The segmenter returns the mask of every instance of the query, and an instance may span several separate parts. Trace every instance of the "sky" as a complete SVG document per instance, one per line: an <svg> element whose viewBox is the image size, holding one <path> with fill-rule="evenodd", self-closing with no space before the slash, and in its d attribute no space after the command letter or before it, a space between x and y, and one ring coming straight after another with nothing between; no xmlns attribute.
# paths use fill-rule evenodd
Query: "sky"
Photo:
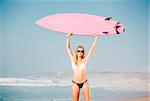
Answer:
<svg viewBox="0 0 150 101"><path fill-rule="evenodd" d="M148 36L149 4L148 0L91 0L70 0L32 0L1 0L0 3L0 67L0 76L14 76L31 75L42 73L46 73L62 71L67 71L72 72L71 64L66 51L66 34L57 32L43 28L35 24L37 20L48 15L62 13L80 13L95 14L95 15L112 17L113 19L118 21L122 23L125 27L126 31L118 35L104 36L100 36L93 54L87 66L87 71L90 72L98 71L101 72L148 72L149 65L148 62ZM71 36L71 46L72 52L78 44L82 44L85 48L86 52L88 52L94 38L95 37L89 36Z"/></svg>

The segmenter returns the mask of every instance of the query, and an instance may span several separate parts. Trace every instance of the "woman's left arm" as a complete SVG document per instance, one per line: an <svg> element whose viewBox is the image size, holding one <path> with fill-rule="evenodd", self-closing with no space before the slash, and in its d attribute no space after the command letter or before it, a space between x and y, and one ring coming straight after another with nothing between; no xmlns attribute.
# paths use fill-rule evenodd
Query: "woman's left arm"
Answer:
<svg viewBox="0 0 150 101"><path fill-rule="evenodd" d="M93 41L92 45L86 57L85 58L85 62L87 63L93 52L96 46L97 40L98 40L98 36L95 36L94 40Z"/></svg>

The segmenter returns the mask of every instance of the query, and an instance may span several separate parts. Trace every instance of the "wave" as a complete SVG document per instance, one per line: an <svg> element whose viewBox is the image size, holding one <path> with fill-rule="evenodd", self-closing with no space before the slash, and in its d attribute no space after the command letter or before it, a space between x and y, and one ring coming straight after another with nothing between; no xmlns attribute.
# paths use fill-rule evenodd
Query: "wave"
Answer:
<svg viewBox="0 0 150 101"><path fill-rule="evenodd" d="M121 88L125 89L127 88L139 90L147 90L150 86L150 82L148 76L149 78L150 74L148 73L115 73L107 72L103 73L99 72L89 72L91 73L87 73L89 83L90 87L94 88L97 87L101 87L109 89L116 88L114 89ZM58 86L62 87L67 86L65 87L71 86L71 73L61 72L57 72L59 73L54 73L49 75L45 74L40 75L36 76L24 77L25 78L7 77L0 78L0 86L31 86L35 87L52 86Z"/></svg>

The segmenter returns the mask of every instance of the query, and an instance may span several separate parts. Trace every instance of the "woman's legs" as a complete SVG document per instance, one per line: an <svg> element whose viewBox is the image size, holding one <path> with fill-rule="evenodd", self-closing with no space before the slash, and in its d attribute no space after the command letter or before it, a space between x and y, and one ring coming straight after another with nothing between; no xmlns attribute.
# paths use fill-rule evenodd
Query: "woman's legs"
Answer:
<svg viewBox="0 0 150 101"><path fill-rule="evenodd" d="M88 82L89 81L85 82L82 88L82 90L84 97L85 100L83 101L90 101L90 92Z"/></svg>
<svg viewBox="0 0 150 101"><path fill-rule="evenodd" d="M77 84L73 83L72 84L72 99L73 97L72 101L79 101L80 90Z"/></svg>

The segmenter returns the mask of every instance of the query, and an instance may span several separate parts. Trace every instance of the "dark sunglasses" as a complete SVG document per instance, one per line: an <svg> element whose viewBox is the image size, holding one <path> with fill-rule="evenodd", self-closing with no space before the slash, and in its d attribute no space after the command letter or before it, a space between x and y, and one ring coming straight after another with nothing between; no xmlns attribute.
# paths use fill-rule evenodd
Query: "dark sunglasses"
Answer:
<svg viewBox="0 0 150 101"><path fill-rule="evenodd" d="M79 52L77 53L82 52L83 53L85 51L81 50L76 51Z"/></svg>

